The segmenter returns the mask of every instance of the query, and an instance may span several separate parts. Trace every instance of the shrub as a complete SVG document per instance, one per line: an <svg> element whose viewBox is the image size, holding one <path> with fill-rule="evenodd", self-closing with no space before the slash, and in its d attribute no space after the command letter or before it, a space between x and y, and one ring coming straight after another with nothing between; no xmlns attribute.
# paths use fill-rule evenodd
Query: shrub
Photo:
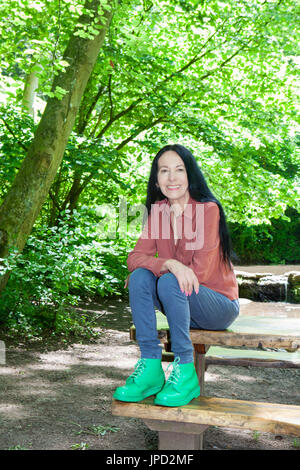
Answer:
<svg viewBox="0 0 300 470"><path fill-rule="evenodd" d="M3 260L2 272L11 271L7 286L1 296L1 312L2 322L12 330L16 329L24 331L27 336L35 336L47 331L62 335L91 335L93 331L89 319L85 316L78 314L74 308L80 300L84 300L94 297L114 294L122 295L124 280L127 274L126 259L127 250L125 241L119 239L117 245L115 240L97 240L93 221L83 217L83 214L75 211L72 216L66 211L63 219L58 226L50 227L42 226L35 228L34 233L30 236L22 253L12 250L7 258Z"/></svg>

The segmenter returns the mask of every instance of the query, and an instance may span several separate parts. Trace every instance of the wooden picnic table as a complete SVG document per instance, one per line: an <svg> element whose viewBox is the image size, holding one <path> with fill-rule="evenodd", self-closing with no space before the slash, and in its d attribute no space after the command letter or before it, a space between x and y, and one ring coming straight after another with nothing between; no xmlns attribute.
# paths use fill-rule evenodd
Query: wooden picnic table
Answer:
<svg viewBox="0 0 300 470"><path fill-rule="evenodd" d="M282 318L251 315L239 315L228 330L214 331L195 329L191 329L190 333L193 344L228 346L236 346L254 348L273 348L284 349L291 352L296 351L300 348L300 318L294 318L286 317ZM160 312L156 311L158 335L163 343L165 340L170 341L168 323L166 317ZM131 339L135 340L135 326L130 327L130 335Z"/></svg>
<svg viewBox="0 0 300 470"><path fill-rule="evenodd" d="M185 406L172 408L153 405L153 398L149 398L138 403L126 403L113 400L112 409L113 414L121 416L141 417L150 429L159 431L159 449L203 449L203 432L211 425L249 429L300 436L300 404L290 405L256 402L209 397L205 396L205 369L206 355L210 348L219 348L218 354L220 359L226 360L226 353L230 359L240 356L248 361L255 360L259 365L263 365L269 360L274 364L291 364L299 366L300 362L300 318L273 316L265 316L241 314L226 331L190 330L190 335L194 346L195 358L195 365L201 388L201 396ZM168 323L166 318L161 312L157 311L157 323L158 337L163 344L166 354L170 356L171 347ZM130 339L135 340L135 329L133 325L130 329Z"/></svg>
<svg viewBox="0 0 300 470"><path fill-rule="evenodd" d="M288 317L274 317L243 314L239 316L226 331L214 331L195 329L190 329L190 334L194 347L196 368L201 388L201 394L204 395L205 358L211 346L211 354L208 358L210 363L217 363L219 357L219 363L227 364L256 365L300 366L300 318ZM167 353L171 351L171 345L168 322L165 316L160 312L156 311L158 336ZM130 338L135 341L135 328L133 325L130 329ZM229 347L239 348L244 347L248 350L236 349L229 349ZM269 348L273 351L263 351ZM169 359L172 360L172 354Z"/></svg>

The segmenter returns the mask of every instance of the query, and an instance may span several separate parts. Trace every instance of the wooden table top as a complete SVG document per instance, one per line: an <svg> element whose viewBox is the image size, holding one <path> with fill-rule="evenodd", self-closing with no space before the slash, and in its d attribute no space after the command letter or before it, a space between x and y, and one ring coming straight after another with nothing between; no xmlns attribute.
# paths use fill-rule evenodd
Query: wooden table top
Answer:
<svg viewBox="0 0 300 470"><path fill-rule="evenodd" d="M235 346L239 347L243 346L253 348L262 347L284 349L291 352L300 349L300 318L260 316L257 315L253 316L244 314L239 316L227 330L218 331L202 330L190 330L191 339L194 344L200 344L226 346ZM161 312L157 311L157 331L164 332L169 339L169 329L167 319ZM135 339L135 329L133 325L130 334L131 339Z"/></svg>

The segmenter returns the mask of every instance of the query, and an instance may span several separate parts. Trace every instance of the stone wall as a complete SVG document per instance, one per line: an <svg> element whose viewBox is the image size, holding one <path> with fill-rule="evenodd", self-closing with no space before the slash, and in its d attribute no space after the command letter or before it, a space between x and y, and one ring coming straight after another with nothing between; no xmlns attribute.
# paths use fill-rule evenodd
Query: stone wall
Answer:
<svg viewBox="0 0 300 470"><path fill-rule="evenodd" d="M284 301L294 303L300 303L300 271L292 271L285 273L282 275L275 275L271 273L253 273L235 270L235 272L239 286L239 297L246 298L256 301Z"/></svg>

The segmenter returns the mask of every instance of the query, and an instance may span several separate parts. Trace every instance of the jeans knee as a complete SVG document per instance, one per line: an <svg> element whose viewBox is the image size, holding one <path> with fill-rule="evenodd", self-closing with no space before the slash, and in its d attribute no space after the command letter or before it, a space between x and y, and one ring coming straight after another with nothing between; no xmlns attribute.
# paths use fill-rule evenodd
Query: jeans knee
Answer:
<svg viewBox="0 0 300 470"><path fill-rule="evenodd" d="M226 329L235 321L239 314L239 309L238 309L235 307L233 307L233 308L228 314L226 319L224 323L224 328L222 329Z"/></svg>
<svg viewBox="0 0 300 470"><path fill-rule="evenodd" d="M154 278L155 278L155 275L149 270L145 268L137 268L130 274L128 286L129 289L135 289L140 287L145 286L145 282L147 283Z"/></svg>
<svg viewBox="0 0 300 470"><path fill-rule="evenodd" d="M162 298L166 293L169 297L170 291L170 290L179 288L179 285L176 276L172 273L167 273L163 275L158 279L157 288L158 295Z"/></svg>

